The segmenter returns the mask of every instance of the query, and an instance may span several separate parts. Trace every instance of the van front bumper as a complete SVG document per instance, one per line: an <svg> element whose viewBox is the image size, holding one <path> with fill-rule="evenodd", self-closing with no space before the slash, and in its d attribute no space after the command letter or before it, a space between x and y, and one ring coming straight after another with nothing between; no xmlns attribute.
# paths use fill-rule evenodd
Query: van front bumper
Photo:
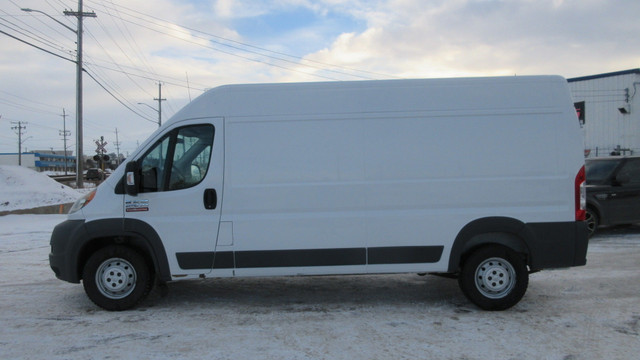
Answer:
<svg viewBox="0 0 640 360"><path fill-rule="evenodd" d="M87 233L84 220L66 220L55 227L52 233L50 242L51 248L51 252L49 255L49 260L50 266L57 278L66 281L73 283L79 283L80 278L77 260L78 259L76 247L81 242L80 240L87 237Z"/></svg>

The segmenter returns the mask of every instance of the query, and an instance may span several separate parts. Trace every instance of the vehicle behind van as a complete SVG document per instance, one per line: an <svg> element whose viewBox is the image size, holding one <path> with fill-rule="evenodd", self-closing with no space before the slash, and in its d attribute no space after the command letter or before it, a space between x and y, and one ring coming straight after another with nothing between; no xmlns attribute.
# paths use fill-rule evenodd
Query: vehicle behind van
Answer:
<svg viewBox="0 0 640 360"><path fill-rule="evenodd" d="M584 161L581 133L565 79L554 76L237 85L213 88L186 106L146 140L102 185L74 205L67 220L56 227L52 233L50 263L58 279L82 284L91 301L108 310L125 310L138 304L156 283L203 277L280 276L399 273L439 273L457 277L462 291L475 304L486 310L502 310L517 304L526 292L529 272L545 269L585 265L588 239L585 222Z"/></svg>
<svg viewBox="0 0 640 360"><path fill-rule="evenodd" d="M586 218L589 234L593 235L600 226L605 226L640 223L640 156L614 156L610 157L586 159L586 171L587 209Z"/></svg>

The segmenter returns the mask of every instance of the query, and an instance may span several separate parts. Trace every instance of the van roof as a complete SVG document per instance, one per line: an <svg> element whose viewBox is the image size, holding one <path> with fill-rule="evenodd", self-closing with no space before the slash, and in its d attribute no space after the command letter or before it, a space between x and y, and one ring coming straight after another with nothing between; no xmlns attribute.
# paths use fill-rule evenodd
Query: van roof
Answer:
<svg viewBox="0 0 640 360"><path fill-rule="evenodd" d="M211 89L192 101L172 117L167 123L191 118L212 117L258 117L268 115L307 115L391 112L452 111L502 109L543 108L563 106L571 102L566 80L559 76L514 76L506 77L435 79L345 81L305 83L282 83L260 84L226 85Z"/></svg>

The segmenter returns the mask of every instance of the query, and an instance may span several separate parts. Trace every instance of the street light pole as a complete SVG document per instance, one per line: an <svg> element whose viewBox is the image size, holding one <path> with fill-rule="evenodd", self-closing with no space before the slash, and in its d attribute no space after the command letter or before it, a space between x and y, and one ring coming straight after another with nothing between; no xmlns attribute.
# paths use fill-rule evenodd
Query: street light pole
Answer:
<svg viewBox="0 0 640 360"><path fill-rule="evenodd" d="M158 125L160 128L161 124L161 110L153 108L153 107L145 103L140 102L136 103L139 105L143 105L148 107L158 113ZM165 99L164 99L162 100L167 100Z"/></svg>
<svg viewBox="0 0 640 360"><path fill-rule="evenodd" d="M83 157L83 113L82 90L82 51L83 17L96 17L95 12L83 12L83 4L82 0L78 0L78 12L68 11L63 11L64 15L77 17L77 50L76 73L76 157L76 182L78 188L83 188L83 174L84 170Z"/></svg>
<svg viewBox="0 0 640 360"><path fill-rule="evenodd" d="M42 11L28 8L21 8L22 11L29 12L36 12L46 16L52 20L56 22L69 30L75 33L76 33L76 30L63 23L46 13Z"/></svg>
<svg viewBox="0 0 640 360"><path fill-rule="evenodd" d="M77 28L75 30L42 11L26 8L20 10L27 12L36 12L46 16L73 32L77 35L77 48L76 71L76 159L76 183L78 188L83 188L83 113L82 90L82 40L82 28L83 17L96 17L95 12L82 12L83 4L82 0L78 0L78 12L64 10L64 15L77 17Z"/></svg>

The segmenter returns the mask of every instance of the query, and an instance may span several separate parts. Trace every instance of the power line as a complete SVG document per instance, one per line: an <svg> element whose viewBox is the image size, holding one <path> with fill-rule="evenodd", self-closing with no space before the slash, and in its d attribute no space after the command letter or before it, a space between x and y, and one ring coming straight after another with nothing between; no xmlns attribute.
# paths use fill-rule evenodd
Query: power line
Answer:
<svg viewBox="0 0 640 360"><path fill-rule="evenodd" d="M332 70L308 64L311 63L364 73L376 74L370 72L327 64L266 49L211 34L184 26L176 24L124 7L119 8L110 0L108 4L89 1L94 4L110 10L107 13L132 50L133 55L139 53L146 69L136 67L136 59L128 55L128 51L116 40L104 23L98 20L98 24L102 30L125 56L133 67L122 64L115 60L106 49L90 31L86 31L107 56L111 60L103 61L115 67L110 67L99 64L95 61L83 63L88 67L81 70L86 73L104 90L126 108L143 119L155 123L154 121L134 110L135 106L116 90L118 84L105 74L100 78L98 68L118 73L124 75L142 90L148 94L147 90L133 78L138 78L153 81L159 80L169 85L191 89L188 79L185 86L185 80L158 75L146 60L143 53L128 28L127 23L209 49L243 59L291 71L332 80L338 79L304 71L287 66L282 63L336 73L341 75L368 78L364 76ZM158 30L158 28L175 31L221 46L234 51L226 51L217 47L186 39L164 31ZM0 30L3 34L43 51L71 62L76 62L43 48L28 41ZM56 51L69 51L57 43L33 33L42 39L35 42L45 42ZM241 55L236 52L242 52L257 56L260 58ZM131 13L136 13L155 20L151 21ZM283 57L300 60L298 62L282 58ZM56 0L59 4L68 5L60 0ZM45 0L50 7L55 8L49 1ZM127 32L133 43L128 41ZM168 107L172 109L171 103L167 102ZM122 23L122 28L118 24L118 19ZM21 32L22 37L29 37ZM175 26L180 28L170 27L166 24ZM202 85L202 91L207 85ZM165 79L172 79L176 81L169 81ZM157 20L163 23L158 25ZM18 6L15 2L11 1L14 5ZM15 25L20 29L23 27Z"/></svg>
<svg viewBox="0 0 640 360"><path fill-rule="evenodd" d="M61 6L56 6L50 3L49 0L45 0L45 1L53 11L57 13L61 7L65 9L69 8L73 8L73 6L77 5L77 1L71 1L68 3L66 3L60 0L56 0L60 5ZM67 23L71 27L72 27L76 26L76 22L75 24L69 17L65 16L61 16L62 20L63 21Z"/></svg>
<svg viewBox="0 0 640 360"><path fill-rule="evenodd" d="M373 79L370 77L351 74L325 68L326 67L331 67L349 71L385 77L396 77L391 75L362 70L326 63L276 51L257 46L231 39L205 32L188 26L175 23L147 14L138 11L122 5L117 6L111 1L114 10L124 13L133 18L151 23L157 26L168 28L167 26L158 24L127 13L121 9L127 10L133 13L140 15L165 23L195 32L220 40L259 51L287 57L304 62L315 63L324 67L318 67L306 64L299 63L253 51L232 45L195 36L218 44L242 51L248 52L264 56L298 65L306 66L322 70L365 79ZM134 24L142 27L142 25L121 18L122 21L126 21ZM95 4L107 9L107 5L103 4ZM182 33L194 36L194 35L186 31L181 31ZM96 3L91 0L87 1ZM175 31L175 28L170 28Z"/></svg>
<svg viewBox="0 0 640 360"><path fill-rule="evenodd" d="M17 95L14 94L6 91L0 90L0 93L7 95L5 96L10 96L17 99L28 102L52 108L60 108L57 106L40 102Z"/></svg>
<svg viewBox="0 0 640 360"><path fill-rule="evenodd" d="M145 120L155 123L155 121L148 118L134 110L129 106L127 105L110 91L99 81L90 73L83 68L83 71L89 75L99 86L115 99L126 108L132 112ZM76 63L73 60L65 58L59 55L42 48L27 41L26 41L0 30L0 33L4 34L14 39L47 53L71 62ZM11 105L15 107L19 107L15 105Z"/></svg>
<svg viewBox="0 0 640 360"><path fill-rule="evenodd" d="M53 27L47 22L42 21L39 16L32 14L31 17L35 19L44 26L50 30L60 35L65 39L73 41L72 39L68 38L67 34L60 32L58 28ZM4 13L8 15L12 18L39 33L43 36L52 40L46 40L55 43L55 39L51 38L47 33L43 32L36 28L23 21L17 16L9 14L3 11ZM17 8L22 10L22 7L13 0L8 0ZM55 21L59 21L52 16L49 16ZM56 14L57 13L58 9L55 9Z"/></svg>
<svg viewBox="0 0 640 360"><path fill-rule="evenodd" d="M99 81L89 72L85 69L82 70L91 78L104 90L122 105L126 108L132 112L145 120L155 123L157 123L155 121L147 118L133 109L127 105L110 91Z"/></svg>
<svg viewBox="0 0 640 360"><path fill-rule="evenodd" d="M30 106L22 104L19 104L12 101L0 98L0 104L4 104L3 105L12 107L20 110L24 110L43 114L51 115L55 114L54 112L45 110Z"/></svg>
<svg viewBox="0 0 640 360"><path fill-rule="evenodd" d="M4 34L16 40L33 47L44 52L70 62L74 63L76 62L72 60L64 57L60 55L54 53L43 48L21 39L12 35L1 30L0 29L0 33Z"/></svg>
<svg viewBox="0 0 640 360"><path fill-rule="evenodd" d="M197 83L195 84L200 86L200 88L194 88L175 81L182 81L181 79L177 79L172 77L164 76L152 73L148 73L139 69L134 68L124 65L120 65L121 68L130 68L140 72L148 75L142 75L133 73L129 71L122 70L116 69L103 65L98 64L95 57L89 57L94 60L91 62L86 62L84 63L107 70L145 79L147 80L156 81L161 78L163 83L170 84L178 87L196 89L196 90L205 91L206 85ZM111 63L107 61L99 60L108 63ZM165 79L171 79L171 81Z"/></svg>
<svg viewBox="0 0 640 360"><path fill-rule="evenodd" d="M103 46L99 41L91 32L87 30L87 32L92 38L95 42L111 60L111 62L117 66L120 72L126 75L129 80L141 90L149 95L152 95L148 91L135 80L123 71L118 62L116 62L110 54ZM97 21L98 24L116 46L125 56L129 61L129 62L133 63L129 57L126 53L115 40L101 22Z"/></svg>
<svg viewBox="0 0 640 360"><path fill-rule="evenodd" d="M122 19L122 20L158 33L189 43L212 50L218 52L249 61L259 63L289 71L300 73L307 75L314 76L322 78L329 80L340 80L335 78L307 72L276 64L242 55L237 54L230 51L226 51L215 47L202 44L194 41L188 40L172 34L155 29L145 25L136 23L126 19ZM211 42L216 42L209 39L206 39ZM296 65L300 65L299 63L293 63ZM292 63L290 60L286 62Z"/></svg>
<svg viewBox="0 0 640 360"><path fill-rule="evenodd" d="M82 70L88 74L99 86L115 99L129 110L145 120L150 121L155 123L155 121L149 119L132 109L132 107L128 106L111 91L109 90L99 81L90 73L84 68ZM75 63L77 62L67 58L60 55L56 54L30 42L19 38L1 30L0 32L14 39L47 53L71 62ZM12 103L6 103L6 105L12 106L18 108L18 109L34 111L34 108L30 109L26 106ZM78 15L74 12L68 12L72 15ZM39 111L45 113L52 114L51 112ZM21 33L24 36L28 36L28 35ZM102 49L107 53L106 50Z"/></svg>
<svg viewBox="0 0 640 360"><path fill-rule="evenodd" d="M3 17L0 17L0 20L4 22L0 24L1 25L29 39L34 42L41 44L43 46L48 47L52 49L57 51L61 51L66 53L66 51L61 45L57 44L52 40L39 35L34 32ZM27 24L26 26L33 28ZM34 29L35 31L39 32L39 31Z"/></svg>
<svg viewBox="0 0 640 360"><path fill-rule="evenodd" d="M111 12L110 14L105 6L105 10L109 15L113 22L113 23L123 36L123 37L128 43L130 48L134 50L134 52L141 61L147 70L151 73L157 73L148 61L144 53L131 33L126 23L121 21L123 26L126 31L127 37L120 27L115 19L118 19L118 17L111 16ZM118 14L120 14L118 8L114 5L112 0L109 0L114 7L114 11Z"/></svg>
<svg viewBox="0 0 640 360"><path fill-rule="evenodd" d="M104 75L103 76L99 75L100 72L95 69L89 64L85 61L86 68L83 70L88 73L91 71L93 79L98 82L99 86L108 91L109 94L116 99L128 109L132 111L137 115L141 117L145 120L151 120L145 116L134 110L135 106L133 102L121 94L121 92L126 90L121 89L116 82L110 80L108 76ZM128 105L124 104L127 103Z"/></svg>
<svg viewBox="0 0 640 360"><path fill-rule="evenodd" d="M299 62L308 60L303 58L273 51L222 37L211 34L185 26L167 21L123 6L119 6L120 9L125 9L130 11L179 28L169 27L165 25L143 19L138 16L133 15L122 12L133 18L153 25L161 28L179 32L212 43L235 50L286 63L291 65L300 66L342 75L355 77L363 79L372 79L371 77L348 73L341 71L329 69L323 66L327 66L365 73L368 72L354 69L349 69L335 65L326 64L317 62L322 66L318 66ZM273 63L260 59L253 58L225 50L186 39L164 31L120 17L121 20L143 28L193 44L232 56L294 72L302 73L306 75L314 76L330 80L340 80L328 76L312 73ZM266 54L264 52L285 56L299 60L295 61L272 55ZM186 29L210 37L206 38L181 29ZM104 4L95 4L106 8L108 7ZM219 40L230 42L225 43ZM219 39L214 40L210 38Z"/></svg>

